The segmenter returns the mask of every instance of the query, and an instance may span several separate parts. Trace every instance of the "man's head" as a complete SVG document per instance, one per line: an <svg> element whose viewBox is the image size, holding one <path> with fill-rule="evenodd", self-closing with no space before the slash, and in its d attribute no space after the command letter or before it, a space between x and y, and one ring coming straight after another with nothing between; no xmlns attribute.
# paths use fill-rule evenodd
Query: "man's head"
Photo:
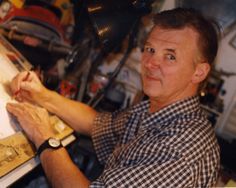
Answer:
<svg viewBox="0 0 236 188"><path fill-rule="evenodd" d="M193 29L198 32L199 36L198 45L203 59L204 58L211 65L212 65L216 56L218 48L218 34L219 32L215 29L219 29L217 23L213 20L208 20L199 12L193 9L177 8L176 9L164 11L160 13L155 15L154 20L154 25L162 28L169 29L180 29L185 27L189 27Z"/></svg>
<svg viewBox="0 0 236 188"><path fill-rule="evenodd" d="M218 47L218 40L217 33L212 22L208 21L198 12L192 9L177 8L177 9L170 10L159 13L154 17L154 26L146 42L142 58L142 73L144 92L150 97L154 99L163 100L170 103L196 94L200 83L205 80L210 70L210 66L212 65L216 55Z"/></svg>

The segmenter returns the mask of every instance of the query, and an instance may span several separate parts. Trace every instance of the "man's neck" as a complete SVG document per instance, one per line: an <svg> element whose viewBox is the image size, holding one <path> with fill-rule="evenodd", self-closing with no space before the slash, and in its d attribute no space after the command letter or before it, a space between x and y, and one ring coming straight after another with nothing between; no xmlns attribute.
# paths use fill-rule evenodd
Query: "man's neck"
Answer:
<svg viewBox="0 0 236 188"><path fill-rule="evenodd" d="M169 105L181 100L183 100L190 97L195 96L196 96L196 92L191 93L188 95L186 95L170 98L171 97L167 98L151 98L150 96L150 105L149 112L152 113L156 112Z"/></svg>

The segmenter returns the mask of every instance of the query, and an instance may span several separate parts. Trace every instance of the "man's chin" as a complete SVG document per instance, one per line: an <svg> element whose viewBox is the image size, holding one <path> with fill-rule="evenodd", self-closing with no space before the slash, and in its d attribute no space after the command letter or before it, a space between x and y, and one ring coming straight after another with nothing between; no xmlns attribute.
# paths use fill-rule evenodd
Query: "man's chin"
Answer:
<svg viewBox="0 0 236 188"><path fill-rule="evenodd" d="M159 92L158 93L155 88L155 91L153 91L153 87L151 88L143 87L143 91L145 95L146 95L150 98L155 98L159 96L160 95Z"/></svg>

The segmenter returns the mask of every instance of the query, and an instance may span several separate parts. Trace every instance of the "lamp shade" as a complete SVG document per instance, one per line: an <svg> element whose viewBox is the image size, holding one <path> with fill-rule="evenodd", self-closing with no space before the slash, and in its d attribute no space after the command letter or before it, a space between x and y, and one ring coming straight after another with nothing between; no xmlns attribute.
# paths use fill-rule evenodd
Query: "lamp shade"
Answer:
<svg viewBox="0 0 236 188"><path fill-rule="evenodd" d="M145 3L138 3L138 1L132 0L87 0L88 13L90 18L93 26L103 47L107 51L111 51L116 45L121 43L121 42L129 32L137 20L143 15L148 12L147 7Z"/></svg>

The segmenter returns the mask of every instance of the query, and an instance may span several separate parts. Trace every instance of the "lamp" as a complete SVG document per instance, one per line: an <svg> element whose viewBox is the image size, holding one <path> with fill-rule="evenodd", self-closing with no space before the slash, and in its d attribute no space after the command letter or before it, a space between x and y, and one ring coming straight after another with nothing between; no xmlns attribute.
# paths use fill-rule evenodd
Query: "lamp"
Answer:
<svg viewBox="0 0 236 188"><path fill-rule="evenodd" d="M76 24L80 26L79 33L83 33L77 43L78 47L73 50L68 56L67 61L70 65L70 71L68 74L72 75L77 79L81 78L80 89L78 93L77 100L83 101L84 96L87 84L91 77L97 70L98 65L102 62L103 59L108 53L113 51L117 46L121 45L124 38L129 34L128 45L123 57L114 71L109 77L109 81L94 97L89 100L88 104L94 107L98 104L99 100L103 97L106 91L111 85L115 78L117 76L128 57L134 43L140 18L151 11L151 5L153 0L86 0L77 5L81 8L80 17L83 15L82 19L78 19ZM93 61L85 61L91 50L99 41L102 48L96 49L93 53ZM81 61L81 54L85 54L85 52L88 52ZM82 7L86 7L86 11L82 12ZM93 40L95 36L97 40ZM89 19L89 23L87 19Z"/></svg>
<svg viewBox="0 0 236 188"><path fill-rule="evenodd" d="M149 0L109 0L88 0L87 8L90 19L94 28L103 47L104 51L110 51L125 38L139 18L150 11L150 4L153 2Z"/></svg>

